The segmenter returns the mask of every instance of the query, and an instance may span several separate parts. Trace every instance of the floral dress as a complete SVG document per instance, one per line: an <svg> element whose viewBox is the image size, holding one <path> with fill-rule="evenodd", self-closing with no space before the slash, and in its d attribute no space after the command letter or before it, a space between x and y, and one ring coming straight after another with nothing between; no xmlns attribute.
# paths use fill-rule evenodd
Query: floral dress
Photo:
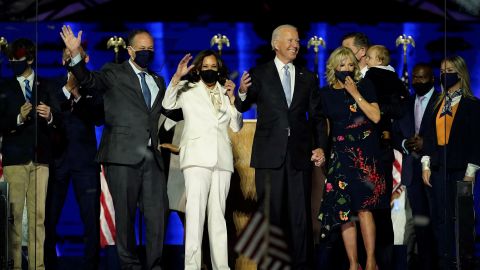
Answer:
<svg viewBox="0 0 480 270"><path fill-rule="evenodd" d="M389 206L384 175L378 159L379 153L379 143L373 122L369 120L350 95L345 89L334 89L330 87L324 87L321 91L324 113L328 117L330 124L331 148L322 203L318 217L322 226L321 238L325 238L334 227L351 221L356 212L363 209L385 208ZM373 89L366 80L362 80L358 85L359 91L367 102L377 102Z"/></svg>

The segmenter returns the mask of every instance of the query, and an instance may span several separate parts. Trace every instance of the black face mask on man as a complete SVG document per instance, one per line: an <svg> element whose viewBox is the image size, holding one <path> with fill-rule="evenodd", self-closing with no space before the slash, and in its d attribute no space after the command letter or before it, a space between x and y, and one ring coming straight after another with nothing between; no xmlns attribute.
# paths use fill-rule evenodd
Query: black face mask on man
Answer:
<svg viewBox="0 0 480 270"><path fill-rule="evenodd" d="M433 86L433 82L427 81L429 82L421 83L412 83L412 87L416 94L416 95L421 96L423 96L431 90Z"/></svg>
<svg viewBox="0 0 480 270"><path fill-rule="evenodd" d="M442 73L440 76L441 85L446 88L443 90L447 91L449 89L459 81L461 79L458 77L458 73Z"/></svg>
<svg viewBox="0 0 480 270"><path fill-rule="evenodd" d="M346 77L349 76L353 79L352 80L354 79L354 72L352 71L335 71L335 77L344 84L346 80Z"/></svg>
<svg viewBox="0 0 480 270"><path fill-rule="evenodd" d="M139 66L144 69L148 67L149 63L150 65L153 60L154 56L154 51L150 50L138 50L140 51L135 51L135 57L133 61Z"/></svg>
<svg viewBox="0 0 480 270"><path fill-rule="evenodd" d="M218 71L210 69L206 70L201 70L200 72L200 76L203 81L208 84L211 84L217 82L219 77Z"/></svg>
<svg viewBox="0 0 480 270"><path fill-rule="evenodd" d="M10 61L10 64L13 72L16 77L20 76L21 75L25 72L28 67L28 63L26 59L25 60L15 61Z"/></svg>

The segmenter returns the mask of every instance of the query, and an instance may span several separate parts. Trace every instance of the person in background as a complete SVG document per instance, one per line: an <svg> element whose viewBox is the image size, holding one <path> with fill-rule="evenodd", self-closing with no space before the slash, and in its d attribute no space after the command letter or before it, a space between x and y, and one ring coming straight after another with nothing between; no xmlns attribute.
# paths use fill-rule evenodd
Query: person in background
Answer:
<svg viewBox="0 0 480 270"><path fill-rule="evenodd" d="M376 270L375 248L376 228L371 210L389 208L389 196L386 192L386 184L382 166L378 163L379 148L375 124L380 121L380 111L371 82L367 79L361 79L360 69L354 54L349 48L339 47L333 51L327 62L326 75L328 85L321 90L324 112L328 119L330 128L331 148L330 159L328 163L327 176L323 200L318 217L322 224L322 237L327 238L335 228L339 225L349 262L349 270L355 270L359 268L357 249L357 230L355 220L358 217L367 256L365 270Z"/></svg>
<svg viewBox="0 0 480 270"><path fill-rule="evenodd" d="M96 161L104 164L105 174L115 209L116 243L122 269L141 269L142 265L135 251L135 218L138 203L145 217L146 235L146 269L160 269L168 210L168 202L163 160L158 147L158 123L161 112L168 116L168 112L162 111L161 103L165 92L165 83L163 78L148 69L154 58L154 40L147 30L135 30L130 33L128 40L128 51L130 59L120 64L107 64L99 72L92 72L87 69L80 53L81 30L76 37L69 26L63 26L60 34L71 55L71 71L81 86L103 96L105 117L105 123Z"/></svg>
<svg viewBox="0 0 480 270"><path fill-rule="evenodd" d="M407 97L405 104L405 113L401 118L394 121L392 125L392 135L395 148L402 153L402 185L406 185L406 193L408 201L407 205L411 208L414 227L415 239L414 243L407 243L409 247L408 261L409 269L423 269L425 270L436 269L434 255L435 246L432 240L433 236L430 219L429 204L426 188L423 184L420 158L424 152L423 143L425 135L430 132L433 115L434 105L439 95L434 86L434 76L432 67L425 63L418 63L413 67L412 78L412 87L414 91L414 95ZM415 248L415 243L418 256L413 256Z"/></svg>
<svg viewBox="0 0 480 270"><path fill-rule="evenodd" d="M324 163L325 159L323 152L327 144L327 132L326 122L322 112L317 80L314 74L304 68L292 63L296 58L300 48L298 29L291 25L280 25L273 31L271 42L272 49L275 53L275 58L267 63L254 68L242 75L239 91L239 97L235 99L235 104L239 111L245 112L255 103L257 107L257 121L252 150L251 167L255 168L255 183L260 209L264 209L265 203L270 205L270 222L284 230L289 249L293 269L302 269L309 268L311 258L307 255L313 248L313 238L311 231L310 204L311 170L313 161L315 165L320 166ZM267 186L270 190L270 201L264 202Z"/></svg>
<svg viewBox="0 0 480 270"><path fill-rule="evenodd" d="M342 41L342 46L351 49L357 59L361 74L361 77L364 77L368 69L366 61L366 55L367 51L370 46L370 42L367 36L363 33L357 32L352 32L354 33L349 33L343 36Z"/></svg>
<svg viewBox="0 0 480 270"><path fill-rule="evenodd" d="M186 221L185 240L185 269L198 270L202 267L201 257L202 242L205 214L208 213L208 227L212 265L213 269L230 269L228 265L228 253L226 221L224 216L231 175L233 171L233 157L231 143L228 134L228 128L237 133L242 127L242 115L234 106L235 97L233 93L236 84L227 79L227 69L217 53L211 50L204 50L197 55L190 66L188 64L192 57L189 53L180 61L168 87L162 105L166 110L183 109L184 127L180 144L180 165L185 179L186 201L185 217ZM185 75L189 75L187 80L181 80Z"/></svg>
<svg viewBox="0 0 480 270"><path fill-rule="evenodd" d="M22 269L22 220L24 205L26 205L28 220L28 269L33 270L44 269L45 209L49 172L48 166L52 160L51 144L50 140L51 130L61 126L61 118L58 114L59 109L58 102L50 92L44 80L38 78L33 68L36 57L36 46L31 40L24 38L19 38L9 45L8 56L15 77L4 81L0 88L2 92L0 96L0 133L3 133L3 143L2 147L4 176L9 185L11 212L15 222L10 228L9 235L11 244L10 249L13 260L13 269Z"/></svg>
<svg viewBox="0 0 480 270"><path fill-rule="evenodd" d="M68 49L64 49L62 55L62 63L67 71L66 75L52 82L50 89L56 96L61 105L62 128L56 129L53 133L53 144L54 161L50 168L50 176L47 199L45 225L46 229L45 248L45 264L48 269L58 269L56 249L57 236L56 229L66 198L70 182L72 183L79 208L83 227L85 244L84 249L84 262L83 269L97 269L99 264L100 224L100 181L99 177L100 169L99 164L95 162L95 156L97 149L95 126L103 124L103 101L101 96L80 86L74 75L69 70L70 57ZM89 56L80 47L80 53L84 61L88 64Z"/></svg>
<svg viewBox="0 0 480 270"><path fill-rule="evenodd" d="M470 246L465 245L459 246L456 240L455 220L456 216L455 209L457 190L456 181L473 181L480 167L480 143L478 136L480 129L478 122L478 115L480 115L480 101L473 96L470 84L470 76L465 60L459 56L450 56L442 60L440 68L440 79L442 90L440 97L436 101L431 124L433 128L431 133L425 135L423 139L422 174L423 181L432 197L431 210L432 225L437 246L438 265L439 269L456 269L460 263L462 269L469 269L471 261L457 261L457 254L464 258L469 256L473 257L473 240Z"/></svg>

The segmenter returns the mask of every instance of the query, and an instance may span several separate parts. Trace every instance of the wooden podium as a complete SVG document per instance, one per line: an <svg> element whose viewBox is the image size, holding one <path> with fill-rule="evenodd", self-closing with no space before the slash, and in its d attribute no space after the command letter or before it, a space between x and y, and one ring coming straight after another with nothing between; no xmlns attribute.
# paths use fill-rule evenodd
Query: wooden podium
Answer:
<svg viewBox="0 0 480 270"><path fill-rule="evenodd" d="M234 133L229 130L229 135L232 142L232 146L235 170L231 178L230 191L228 197L226 219L227 217L227 226L233 224L235 228L235 232L230 235L229 243L230 247L229 257L233 257L237 254L232 250L241 231L243 230L256 209L255 170L250 167L251 153L256 124L256 119L248 120L244 120L242 129L238 132ZM235 261L235 270L254 270L258 267L254 262L243 256L239 256ZM233 231L232 226L230 226L229 231Z"/></svg>
<svg viewBox="0 0 480 270"><path fill-rule="evenodd" d="M237 133L229 131L229 135L232 142L232 146L235 170L231 179L230 190L227 202L226 216L229 235L229 257L233 258L236 254L233 249L239 234L244 229L250 218L256 210L256 205L255 170L250 167L251 153L256 124L256 119L244 120L243 128ZM321 202L325 180L323 168L313 167L312 175L311 212L311 220L313 227L313 231L314 243L318 242L320 229L320 224L317 218ZM240 256L235 260L235 270L253 270L257 269L257 265L246 257Z"/></svg>

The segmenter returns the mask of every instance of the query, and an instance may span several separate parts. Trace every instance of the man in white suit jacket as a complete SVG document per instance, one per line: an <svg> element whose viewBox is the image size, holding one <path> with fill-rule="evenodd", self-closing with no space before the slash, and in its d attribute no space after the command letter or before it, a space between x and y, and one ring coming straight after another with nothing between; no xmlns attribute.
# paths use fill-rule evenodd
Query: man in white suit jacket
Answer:
<svg viewBox="0 0 480 270"><path fill-rule="evenodd" d="M220 58L214 51L206 50L199 53L191 65L187 66L192 57L188 54L181 60L175 73L167 89L162 105L165 109L182 108L185 123L180 145L180 166L185 178L186 196L185 269L201 269L201 247L205 217L205 209L208 213L208 228L213 269L229 269L226 222L224 217L226 200L230 185L230 178L233 171L233 159L232 150L227 128L230 127L235 133L242 128L242 114L238 112L233 104L235 98L233 94L235 84L227 79L223 87L220 82L225 80L226 70ZM189 80L179 81L188 74Z"/></svg>

